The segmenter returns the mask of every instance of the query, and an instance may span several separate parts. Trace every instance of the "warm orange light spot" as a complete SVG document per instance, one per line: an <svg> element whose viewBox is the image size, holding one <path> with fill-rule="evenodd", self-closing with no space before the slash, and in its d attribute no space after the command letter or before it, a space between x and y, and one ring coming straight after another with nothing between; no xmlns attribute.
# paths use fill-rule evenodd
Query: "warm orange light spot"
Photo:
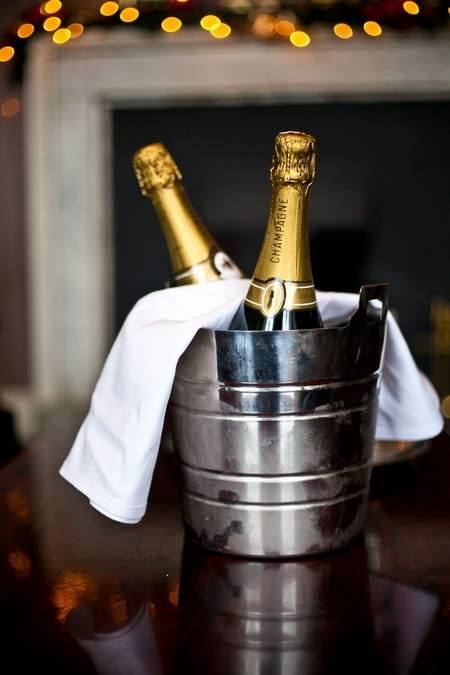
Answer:
<svg viewBox="0 0 450 675"><path fill-rule="evenodd" d="M411 0L406 0L403 4L403 8L405 12L411 15L415 15L419 14L420 9L417 3Z"/></svg>
<svg viewBox="0 0 450 675"><path fill-rule="evenodd" d="M97 585L92 579L78 572L65 572L58 580L55 586L53 596L53 603L58 611L58 619L63 622L72 609L80 604L80 599L87 593L91 594L96 592Z"/></svg>
<svg viewBox="0 0 450 675"><path fill-rule="evenodd" d="M139 16L139 12L136 8L130 7L128 7L123 9L120 13L120 20L125 23L129 23L133 22L137 20Z"/></svg>
<svg viewBox="0 0 450 675"><path fill-rule="evenodd" d="M111 1L107 1L102 4L99 9L100 13L104 16L111 16L115 14L119 9L119 4L116 2Z"/></svg>
<svg viewBox="0 0 450 675"><path fill-rule="evenodd" d="M227 37L231 34L231 28L228 24L221 22L220 25L210 31L211 35L216 38L219 39L223 39Z"/></svg>
<svg viewBox="0 0 450 675"><path fill-rule="evenodd" d="M374 37L381 35L382 31L381 27L377 22L373 21L368 21L363 24L363 28L367 35Z"/></svg>
<svg viewBox="0 0 450 675"><path fill-rule="evenodd" d="M15 53L15 51L13 47L9 46L5 46L1 48L0 49L0 62L5 62L10 61L13 57Z"/></svg>
<svg viewBox="0 0 450 675"><path fill-rule="evenodd" d="M200 26L205 30L209 31L219 26L221 22L220 18L214 15L204 15L200 20Z"/></svg>
<svg viewBox="0 0 450 675"><path fill-rule="evenodd" d="M176 32L181 29L182 23L180 19L176 17L171 16L166 18L162 21L161 26L162 30L169 33Z"/></svg>
<svg viewBox="0 0 450 675"><path fill-rule="evenodd" d="M168 593L168 597L169 603L175 607L179 606L178 605L179 597L179 584L177 584L172 588L170 589Z"/></svg>
<svg viewBox="0 0 450 675"><path fill-rule="evenodd" d="M84 31L84 27L82 24L75 22L76 23L72 23L67 27L71 34L71 38L73 39L79 37Z"/></svg>
<svg viewBox="0 0 450 675"><path fill-rule="evenodd" d="M11 117L15 115L19 112L21 105L19 98L9 98L4 101L1 105L0 110L2 116L7 117Z"/></svg>
<svg viewBox="0 0 450 675"><path fill-rule="evenodd" d="M18 27L17 32L18 37L25 39L26 38L30 37L33 33L35 29L34 25L30 23L23 23Z"/></svg>
<svg viewBox="0 0 450 675"><path fill-rule="evenodd" d="M108 603L110 616L112 620L114 626L118 628L122 628L126 623L128 619L128 615L126 599L123 592L113 592L109 598L109 602Z"/></svg>
<svg viewBox="0 0 450 675"><path fill-rule="evenodd" d="M71 31L67 28L60 28L53 33L52 39L55 44L63 44L67 42L71 39Z"/></svg>
<svg viewBox="0 0 450 675"><path fill-rule="evenodd" d="M296 47L307 47L310 43L310 36L306 32L302 31L294 31L289 37L291 43Z"/></svg>
<svg viewBox="0 0 450 675"><path fill-rule="evenodd" d="M441 403L441 409L444 416L448 419L450 419L450 395L446 395L448 396L445 396Z"/></svg>
<svg viewBox="0 0 450 675"><path fill-rule="evenodd" d="M25 521L29 516L29 505L25 493L21 490L12 490L6 493L6 497L7 505L10 512L17 518ZM20 108L20 102L18 98L8 99L14 111L14 115Z"/></svg>
<svg viewBox="0 0 450 675"><path fill-rule="evenodd" d="M63 3L59 0L49 0L43 4L43 7L44 13L51 14L58 12L61 8Z"/></svg>
<svg viewBox="0 0 450 675"><path fill-rule="evenodd" d="M280 35L286 37L295 31L295 27L291 21L287 20L280 20L275 22L275 31Z"/></svg>
<svg viewBox="0 0 450 675"><path fill-rule="evenodd" d="M32 568L32 564L28 556L24 552L20 551L12 551L8 556L8 563L11 568L14 572L16 576L24 578L29 576Z"/></svg>
<svg viewBox="0 0 450 675"><path fill-rule="evenodd" d="M55 16L51 16L46 19L43 23L43 27L45 31L50 32L57 30L60 26L61 24L61 20L60 18Z"/></svg>
<svg viewBox="0 0 450 675"><path fill-rule="evenodd" d="M276 21L274 16L270 14L263 13L256 17L255 21L253 22L252 29L253 33L258 36L264 38L272 37L275 33L275 25Z"/></svg>
<svg viewBox="0 0 450 675"><path fill-rule="evenodd" d="M333 30L336 36L342 39L348 39L352 37L353 35L353 31L351 27L347 24L345 23L337 23L333 28Z"/></svg>

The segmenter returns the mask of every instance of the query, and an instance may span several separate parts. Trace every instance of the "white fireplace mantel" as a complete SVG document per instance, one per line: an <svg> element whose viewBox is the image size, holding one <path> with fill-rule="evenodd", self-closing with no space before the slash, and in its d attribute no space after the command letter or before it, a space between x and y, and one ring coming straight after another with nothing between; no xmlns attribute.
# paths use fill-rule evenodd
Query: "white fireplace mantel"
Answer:
<svg viewBox="0 0 450 675"><path fill-rule="evenodd" d="M58 47L46 36L35 40L28 54L25 85L25 125L27 235L29 259L32 378L32 396L40 410L57 409L61 406L86 404L112 341L112 302L113 262L111 202L111 140L109 113L114 106L157 106L196 104L218 104L351 101L441 100L450 98L450 42L447 34L433 37L420 35L396 37L390 34L376 39L361 36L345 42L326 34L313 35L311 46L298 50L286 42L264 42L249 38L214 39L198 28L176 35L156 35L125 28L107 31L90 30L78 39Z"/></svg>

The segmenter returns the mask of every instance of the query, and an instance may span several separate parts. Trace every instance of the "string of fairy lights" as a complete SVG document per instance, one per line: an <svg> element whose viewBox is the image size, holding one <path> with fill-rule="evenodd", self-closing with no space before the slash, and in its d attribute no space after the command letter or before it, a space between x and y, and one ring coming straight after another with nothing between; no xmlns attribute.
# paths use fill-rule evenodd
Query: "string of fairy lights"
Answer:
<svg viewBox="0 0 450 675"><path fill-rule="evenodd" d="M125 24L149 31L158 31L175 34L187 27L196 26L210 35L212 39L223 40L234 34L246 35L262 40L285 40L295 48L307 48L311 43L315 27L328 29L338 40L350 40L354 35L361 34L375 39L387 31L415 32L441 30L449 27L450 17L449 3L438 0L121 0L114 1L80 0L47 0L26 10L8 29L0 42L0 65L9 63L11 79L21 80L28 41L38 34L47 34L55 45L62 45L79 38L91 27L107 28ZM9 99L0 105L0 114L7 117L14 115L21 108L18 99Z"/></svg>

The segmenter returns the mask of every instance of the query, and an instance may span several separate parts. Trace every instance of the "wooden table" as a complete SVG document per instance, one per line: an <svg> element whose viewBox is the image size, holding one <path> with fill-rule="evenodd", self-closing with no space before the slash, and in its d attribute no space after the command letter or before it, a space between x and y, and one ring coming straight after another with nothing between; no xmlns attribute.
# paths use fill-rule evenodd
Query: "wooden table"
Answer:
<svg viewBox="0 0 450 675"><path fill-rule="evenodd" d="M57 418L15 458L5 461L0 470L0 580L2 660L11 662L9 673L86 674L169 675L181 673L236 675L300 675L347 673L450 675L450 436L444 432L432 442L429 452L416 459L374 469L366 528L360 539L347 548L326 555L290 560L246 560L208 552L185 541L179 501L177 469L170 448L161 448L146 515L138 525L122 525L103 516L90 506L86 498L58 475L58 469L70 447L81 419Z"/></svg>

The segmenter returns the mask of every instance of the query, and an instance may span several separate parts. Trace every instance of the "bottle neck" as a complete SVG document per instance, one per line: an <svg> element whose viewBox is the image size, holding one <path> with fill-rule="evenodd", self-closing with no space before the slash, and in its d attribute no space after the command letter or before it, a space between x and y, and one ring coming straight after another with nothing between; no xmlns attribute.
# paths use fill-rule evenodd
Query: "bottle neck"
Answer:
<svg viewBox="0 0 450 675"><path fill-rule="evenodd" d="M296 183L275 183L273 187L269 215L263 242L245 303L249 307L256 309L266 317L274 316L283 310L311 310L317 306L310 258L308 222L308 186Z"/></svg>
<svg viewBox="0 0 450 675"><path fill-rule="evenodd" d="M173 273L173 285L179 285L197 283L217 279L238 277L243 275L220 248L215 240L202 223L195 211L181 182L175 181L170 186L158 188L153 190L151 199L161 225L170 256Z"/></svg>

